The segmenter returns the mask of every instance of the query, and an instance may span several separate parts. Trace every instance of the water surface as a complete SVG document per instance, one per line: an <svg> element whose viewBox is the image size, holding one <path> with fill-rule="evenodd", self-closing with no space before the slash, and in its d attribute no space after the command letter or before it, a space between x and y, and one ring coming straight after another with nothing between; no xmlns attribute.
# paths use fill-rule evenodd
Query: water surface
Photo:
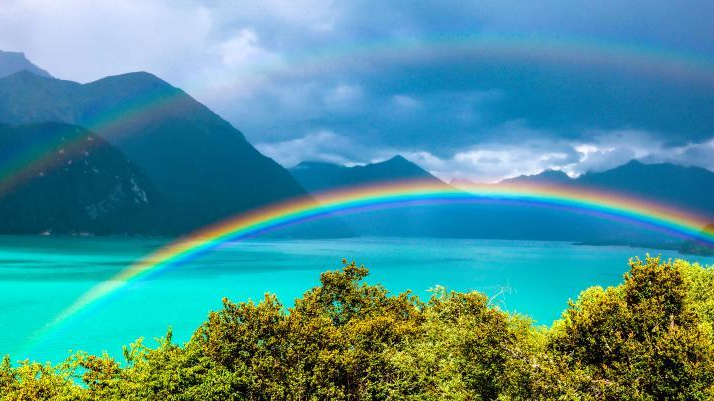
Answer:
<svg viewBox="0 0 714 401"><path fill-rule="evenodd" d="M368 282L384 284L392 292L410 290L426 300L429 290L438 284L459 291L478 290L496 297L496 302L507 310L529 315L541 324L549 324L559 317L569 298L574 298L584 289L593 285L617 285L627 269L627 258L649 252L677 258L677 253L626 247L595 247L556 242L443 239L366 238L331 240L256 240L229 244L131 286L89 312L48 333L38 335L41 329L79 296L96 284L111 277L141 256L163 244L157 239L21 237L0 237L0 338L0 354L10 354L12 358L59 361L67 356L70 349L98 353L105 350L116 356L121 356L121 346L145 336L148 345L155 345L153 338L163 335L172 325L176 341L186 341L210 311L220 308L222 296L235 300L260 300L265 292L275 293L283 303L289 305L306 290L318 284L319 272L340 267L342 257L367 265L371 272ZM706 264L714 264L714 258L687 257Z"/></svg>

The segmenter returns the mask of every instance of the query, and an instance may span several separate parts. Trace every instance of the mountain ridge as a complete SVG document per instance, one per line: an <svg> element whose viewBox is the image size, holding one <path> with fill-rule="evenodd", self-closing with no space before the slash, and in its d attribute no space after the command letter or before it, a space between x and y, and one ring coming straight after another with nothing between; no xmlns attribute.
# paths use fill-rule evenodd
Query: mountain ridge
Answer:
<svg viewBox="0 0 714 401"><path fill-rule="evenodd" d="M47 77L51 77L51 75L46 71L40 68L26 58L25 54L21 52L0 51L0 78L13 74L20 71L27 71L36 75Z"/></svg>
<svg viewBox="0 0 714 401"><path fill-rule="evenodd" d="M368 164L349 167L321 161L304 161L289 169L290 173L294 176L301 185L311 192L338 189L358 185L370 185L400 180L416 180L448 185L416 164L398 154L391 158L383 161Z"/></svg>
<svg viewBox="0 0 714 401"><path fill-rule="evenodd" d="M520 183L564 185L579 188L584 188L609 191L638 198L647 198L657 202L682 208L714 217L714 172L700 167L678 165L666 162L660 163L644 163L634 159L626 163L604 171L592 172L587 172L575 178L570 178L564 173L556 174L551 169L535 175L521 176L501 181L497 184Z"/></svg>
<svg viewBox="0 0 714 401"><path fill-rule="evenodd" d="M44 155L37 161L24 166L14 182L5 181L0 189L0 229L1 233L24 234L52 233L57 234L93 234L108 235L131 234L154 235L166 234L167 211L168 205L139 167L129 160L118 150L94 134L79 126L53 122L13 127L0 124L0 148L4 150L2 159L6 161L14 159L23 160L24 155L40 152ZM58 144L47 149L46 143Z"/></svg>
<svg viewBox="0 0 714 401"><path fill-rule="evenodd" d="M302 162L288 171L256 150L235 127L182 90L148 72L138 71L106 77L84 84L54 78L23 69L0 79L0 122L17 126L55 121L85 127L103 139L141 168L160 194L171 201L176 210L174 230L184 232L257 207L326 190L407 180L419 180L449 187L446 183L400 155L380 162L350 167L321 162ZM380 225L389 224L398 229L386 233L422 235L433 232L438 236L485 237L531 239L564 239L581 232L578 241L601 241L603 233L613 233L620 238L630 239L634 231L629 227L593 222L582 216L572 217L578 224L570 224L553 211L539 210L535 212L524 207L487 205L469 208L464 205L439 205L429 209L422 207L379 212L371 220L362 216L352 225L365 225L367 233L378 233ZM633 196L644 197L714 216L714 174L704 169L662 163L649 165L633 161L607 171L587 173L575 178L554 170L503 180L501 184L528 182L543 185L564 185L614 191ZM334 236L323 226L326 236Z"/></svg>
<svg viewBox="0 0 714 401"><path fill-rule="evenodd" d="M310 196L283 167L254 148L239 130L183 91L150 73L138 72L107 77L85 84L38 76L25 72L20 72L0 79L0 122L12 125L29 124L56 121L86 127L117 148L144 171L156 187L177 209L176 232L186 232L246 211L287 199ZM347 232L337 221L333 230L323 223L327 235Z"/></svg>
<svg viewBox="0 0 714 401"><path fill-rule="evenodd" d="M654 247L676 249L681 245L681 240L630 224L595 217L579 212L512 204L486 203L471 205L441 205L404 207L345 218L355 231L364 235L390 234L407 236L547 240L560 240L592 244L642 245L649 244ZM517 177L491 185L495 186L520 183L615 191L628 196L647 196L650 200L684 208L691 204L698 205L693 199L698 197L702 212L714 218L714 193L699 190L700 185L710 185L714 189L714 174L706 170L666 164L645 164L634 162L603 172L585 174L573 179L562 172L548 171L534 175ZM410 161L411 174L404 175L395 170L381 168L378 177L356 173L369 172L383 164L349 167L320 162L301 163L290 170L308 191L322 191L354 185L362 185L409 180L416 176L427 176L439 180ZM676 191L671 191L670 180L678 182ZM326 172L332 175L328 177L313 177ZM650 175L650 180L631 178ZM686 178L693 170L696 180ZM608 185L609 180L614 180L612 185ZM670 172L663 175L662 170Z"/></svg>

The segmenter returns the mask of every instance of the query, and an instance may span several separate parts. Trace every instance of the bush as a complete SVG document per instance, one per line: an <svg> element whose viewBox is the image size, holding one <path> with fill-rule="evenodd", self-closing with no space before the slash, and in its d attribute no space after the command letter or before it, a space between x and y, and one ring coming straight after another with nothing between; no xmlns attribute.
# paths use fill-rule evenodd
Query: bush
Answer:
<svg viewBox="0 0 714 401"><path fill-rule="evenodd" d="M644 261L636 259L630 261L630 272L626 274L624 284L614 288L605 289L594 287L582 293L578 301L571 304L554 328L548 345L551 352L565 356L568 367L586 372L589 380L585 393L597 399L694 400L711 398L714 381L714 346L710 324L705 323L696 312L697 307L690 291L691 283L687 278L687 264L663 262L658 258L649 257Z"/></svg>

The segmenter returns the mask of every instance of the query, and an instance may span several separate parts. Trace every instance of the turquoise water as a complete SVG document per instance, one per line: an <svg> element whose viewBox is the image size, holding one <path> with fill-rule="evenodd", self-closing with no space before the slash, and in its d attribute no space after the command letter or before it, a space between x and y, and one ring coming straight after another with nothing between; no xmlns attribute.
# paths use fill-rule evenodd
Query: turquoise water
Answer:
<svg viewBox="0 0 714 401"><path fill-rule="evenodd" d="M32 237L0 237L0 353L9 354L14 360L25 359L60 361L66 357L70 349L98 353L104 351L120 356L122 346L144 336L148 345L155 345L153 338L163 335L172 325L176 341L185 341L205 318L208 311L220 308L221 297L237 300L260 300L264 292L274 292L286 305L317 283L320 272L339 267L343 257L365 264L372 271L368 281L382 284L395 293L410 289L423 298L428 297L428 289L439 284L458 291L478 290L494 296L502 308L532 316L538 323L549 324L559 317L568 300L590 285L617 285L627 269L628 257L643 255L649 250L623 247L593 247L572 245L567 243L483 240L367 238L336 240L259 240L229 244L144 281L136 283L89 312L52 331L38 335L43 327L84 292L99 282L112 276L136 259L161 245L160 240ZM714 258L689 257L705 264L714 264ZM676 253L662 252L664 257L677 257Z"/></svg>

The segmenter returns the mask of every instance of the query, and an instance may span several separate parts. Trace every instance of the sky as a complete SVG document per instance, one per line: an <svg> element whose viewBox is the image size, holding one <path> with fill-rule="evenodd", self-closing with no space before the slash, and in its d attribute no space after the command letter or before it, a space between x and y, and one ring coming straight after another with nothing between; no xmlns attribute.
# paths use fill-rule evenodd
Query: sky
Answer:
<svg viewBox="0 0 714 401"><path fill-rule="evenodd" d="M609 169L633 159L649 162L670 162L714 169L714 27L709 20L714 11L712 1L614 1L545 0L537 2L506 0L480 1L374 1L340 2L324 0L199 1L187 0L0 0L0 50L23 51L33 62L59 78L83 82L132 71L148 71L185 90L239 128L258 149L288 167L305 160L320 160L350 165L381 161L399 153L446 180L454 178L485 182L554 168L572 175Z"/></svg>

